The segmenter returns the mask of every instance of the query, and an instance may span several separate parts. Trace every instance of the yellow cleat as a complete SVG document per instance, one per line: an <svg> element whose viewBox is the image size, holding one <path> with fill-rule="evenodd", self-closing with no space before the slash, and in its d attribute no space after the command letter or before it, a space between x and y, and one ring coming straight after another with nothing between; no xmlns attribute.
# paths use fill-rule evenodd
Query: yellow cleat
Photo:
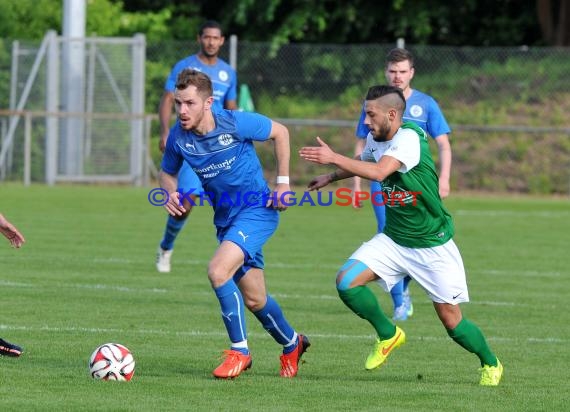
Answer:
<svg viewBox="0 0 570 412"><path fill-rule="evenodd" d="M482 374L481 375L480 385L485 386L498 386L502 377L503 371L503 367L500 361L497 359L498 363L497 366L484 365L480 370Z"/></svg>
<svg viewBox="0 0 570 412"><path fill-rule="evenodd" d="M405 343L405 334L403 330L396 325L396 332L394 336L390 339L384 340L377 339L372 351L368 356L365 363L365 370L372 370L377 368L381 366L386 360L389 354L396 348Z"/></svg>

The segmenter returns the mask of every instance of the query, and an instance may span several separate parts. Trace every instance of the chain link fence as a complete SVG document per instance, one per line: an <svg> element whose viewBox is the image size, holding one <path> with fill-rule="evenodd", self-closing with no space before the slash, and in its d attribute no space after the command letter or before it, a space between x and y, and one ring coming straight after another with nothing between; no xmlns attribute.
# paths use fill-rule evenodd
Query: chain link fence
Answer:
<svg viewBox="0 0 570 412"><path fill-rule="evenodd" d="M452 128L451 138L454 160L452 170L452 190L473 190L546 194L570 194L570 83L570 48L499 48L449 47L406 45L416 58L413 87L432 95L438 102ZM230 59L229 37L220 56L227 61L236 60L239 83L248 85L256 110L288 125L291 133L293 183L303 184L315 173L321 172L321 168L300 161L295 153L302 145L313 144L316 135L323 137L340 152L352 155L354 148L354 129L364 96L369 86L385 82L384 72L385 56L395 44L371 45L292 44L274 48L268 43L238 41L235 55ZM146 116L150 132L150 151L155 169L159 164L157 110L165 79L174 63L197 50L196 41L147 43L145 72ZM4 82L7 77L6 50L0 47L0 77ZM0 109L9 106L9 91L3 83L0 95ZM268 145L260 145L259 152L272 165L272 153ZM20 179L17 172L11 178Z"/></svg>
<svg viewBox="0 0 570 412"><path fill-rule="evenodd" d="M144 158L147 146L144 142L144 94L145 38L140 35L130 38L64 38L50 30L41 43L21 41L11 42L9 66L2 46L6 47L6 42L0 43L0 64L2 81L7 77L8 93L2 95L0 106L0 180L21 179L27 184L34 180L52 184L65 181L76 182L122 182L141 184L144 177ZM9 76L4 70L10 66Z"/></svg>

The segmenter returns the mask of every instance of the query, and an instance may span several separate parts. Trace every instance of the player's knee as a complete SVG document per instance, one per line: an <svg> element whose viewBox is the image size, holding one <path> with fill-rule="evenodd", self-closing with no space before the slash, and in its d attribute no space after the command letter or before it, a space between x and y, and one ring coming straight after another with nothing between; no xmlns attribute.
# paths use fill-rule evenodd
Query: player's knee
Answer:
<svg viewBox="0 0 570 412"><path fill-rule="evenodd" d="M363 263L357 260L353 259L349 259L339 270L337 273L336 282L336 286L338 291L344 291L349 289L353 287L362 285L368 282L370 279L363 279L362 276L365 271L368 270L367 266Z"/></svg>
<svg viewBox="0 0 570 412"><path fill-rule="evenodd" d="M231 275L226 272L216 265L209 264L207 273L212 287L215 288L219 287L226 283L231 276Z"/></svg>
<svg viewBox="0 0 570 412"><path fill-rule="evenodd" d="M345 275L346 275L346 271L340 270L337 272L336 279L336 286L340 291L339 287L342 283L342 281Z"/></svg>
<svg viewBox="0 0 570 412"><path fill-rule="evenodd" d="M338 271L336 277L336 287L338 291L346 290L349 289L351 283L354 278L354 274L352 270L354 266L356 261L349 259L345 263Z"/></svg>
<svg viewBox="0 0 570 412"><path fill-rule="evenodd" d="M266 297L264 296L250 296L244 295L243 297L245 306L253 313L257 312L261 310L265 307L266 301Z"/></svg>

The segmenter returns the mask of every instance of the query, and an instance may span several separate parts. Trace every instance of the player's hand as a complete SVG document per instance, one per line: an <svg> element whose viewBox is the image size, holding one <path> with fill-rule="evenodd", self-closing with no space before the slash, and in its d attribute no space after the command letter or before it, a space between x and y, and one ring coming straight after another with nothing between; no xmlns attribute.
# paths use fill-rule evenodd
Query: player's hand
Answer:
<svg viewBox="0 0 570 412"><path fill-rule="evenodd" d="M326 174L324 175L320 175L314 178L310 181L308 185L308 189L311 191L318 190L323 187L331 183L331 178L330 174Z"/></svg>
<svg viewBox="0 0 570 412"><path fill-rule="evenodd" d="M180 216L186 213L186 208L181 204L180 199L180 192L175 191L171 193L170 192L168 202L163 206L171 216Z"/></svg>
<svg viewBox="0 0 570 412"><path fill-rule="evenodd" d="M304 159L311 162L321 164L329 164L334 162L335 157L336 153L319 137L317 135L316 139L320 146L314 146L304 147L299 150L299 155Z"/></svg>
<svg viewBox="0 0 570 412"><path fill-rule="evenodd" d="M18 231L19 230L1 215L0 214L0 233L6 237L10 243L12 247L16 248L20 248L23 244L25 240L24 236Z"/></svg>
<svg viewBox="0 0 570 412"><path fill-rule="evenodd" d="M279 211L285 211L291 203L290 202L290 198L292 194L289 184L281 183L282 184L277 184L272 196L269 197L266 204L266 207L272 207Z"/></svg>

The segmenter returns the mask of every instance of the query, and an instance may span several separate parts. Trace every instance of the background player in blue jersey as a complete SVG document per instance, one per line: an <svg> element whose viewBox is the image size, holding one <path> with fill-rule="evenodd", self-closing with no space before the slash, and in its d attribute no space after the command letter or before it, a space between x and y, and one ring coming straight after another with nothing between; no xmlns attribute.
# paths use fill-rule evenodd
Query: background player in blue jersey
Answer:
<svg viewBox="0 0 570 412"><path fill-rule="evenodd" d="M214 97L214 105L220 108L237 109L237 78L235 70L227 63L218 57L219 52L225 40L220 24L214 21L206 21L200 28L197 38L201 50L196 54L186 57L175 64L168 77L165 84L165 89L159 106L160 134L159 148L163 153L166 143L171 123L170 122L173 109L175 84L178 75L184 68L191 68L202 72L208 75L212 81ZM185 205L187 212L180 216L168 216L165 231L157 252L156 267L159 272L168 273L171 269L171 256L176 238L178 234L184 225L191 210L191 205L187 200ZM194 193L199 193L203 190L195 173L186 165L183 166L178 175L178 185L185 193L194 188ZM196 200L196 195L191 197Z"/></svg>
<svg viewBox="0 0 570 412"><path fill-rule="evenodd" d="M25 241L24 237L12 223L10 223L0 212L0 232L10 243L12 247L16 248L20 248ZM17 345L11 343L4 340L0 338L0 355L5 356L16 357L20 356L23 352L22 348Z"/></svg>
<svg viewBox="0 0 570 412"><path fill-rule="evenodd" d="M176 84L175 103L178 120L170 131L161 166L160 185L171 194L165 208L171 216L179 216L187 212L181 201L182 194L177 191L177 173L183 163L188 163L199 177L205 192L202 202L207 198L213 207L219 245L208 265L208 277L220 304L222 317L231 342L231 348L225 352L225 360L212 372L216 378L234 378L251 366L252 360L248 347L244 305L252 312L270 334L283 348L280 376L293 377L297 375L299 359L310 344L306 337L297 333L285 318L278 304L265 290L263 246L277 228L279 217L278 210L285 210L289 200L289 132L285 126L257 113L224 110L215 107L211 81L205 74L191 69L185 69L180 73ZM264 141L273 139L277 164L276 189L272 192L264 178L263 170L254 148L253 141Z"/></svg>
<svg viewBox="0 0 570 412"><path fill-rule="evenodd" d="M406 102L406 108L402 120L414 122L427 132L437 143L440 167L439 174L439 194L442 199L449 195L450 187L450 174L452 159L452 154L449 139L450 128L443 114L436 101L430 96L417 90L412 89L410 83L414 75L414 59L412 54L407 50L400 48L390 50L386 58L385 76L389 85L402 89ZM394 307L393 320L405 320L414 313L408 286L411 277L407 277L390 290ZM357 143L355 149L355 155L361 155L369 129L364 123L365 113L363 108L356 130ZM385 222L385 207L372 204L377 222L377 229L378 233L382 232ZM377 182L371 182L371 193L378 193L376 204L382 204L381 191L381 184ZM361 191L361 181L360 177L354 177L354 193ZM354 207L362 207L357 204L355 198Z"/></svg>

